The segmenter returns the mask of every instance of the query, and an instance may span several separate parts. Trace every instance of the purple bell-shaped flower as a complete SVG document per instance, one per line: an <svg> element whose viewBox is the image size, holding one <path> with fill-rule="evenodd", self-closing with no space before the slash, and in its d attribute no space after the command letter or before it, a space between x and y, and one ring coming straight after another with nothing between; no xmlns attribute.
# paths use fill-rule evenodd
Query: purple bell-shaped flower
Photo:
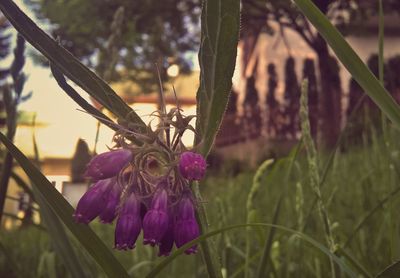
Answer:
<svg viewBox="0 0 400 278"><path fill-rule="evenodd" d="M174 237L176 245L178 248L198 237L200 235L199 228L195 215L194 207L192 197L190 192L184 192L182 198L179 202L176 215L176 219L174 227ZM185 250L186 255L187 254L197 253L197 245L195 245Z"/></svg>
<svg viewBox="0 0 400 278"><path fill-rule="evenodd" d="M191 181L194 180L200 180L204 177L206 169L206 162L202 155L192 152L186 151L181 154L179 161L179 171L182 176L187 179Z"/></svg>
<svg viewBox="0 0 400 278"><path fill-rule="evenodd" d="M104 223L112 223L115 218L117 215L117 207L119 203L122 191L122 187L119 185L117 181L115 181L115 182L112 186L110 191L108 192L105 204L102 205L105 206L99 216L101 222Z"/></svg>
<svg viewBox="0 0 400 278"><path fill-rule="evenodd" d="M169 219L168 212L168 194L164 186L164 181L158 187L153 197L151 204L150 209L146 214L143 221L144 244L149 244L153 246L160 243L161 240L166 232L168 228Z"/></svg>
<svg viewBox="0 0 400 278"><path fill-rule="evenodd" d="M126 149L121 149L119 150L111 151L100 154L95 156L89 163L87 167L86 174L89 177L93 178L94 180L98 180L108 178L115 176L131 161L133 156L131 151Z"/></svg>
<svg viewBox="0 0 400 278"><path fill-rule="evenodd" d="M73 215L76 222L80 223L84 223L86 224L90 222L100 214L104 208L104 204L107 198L107 194L111 189L116 179L104 179L106 180L101 180L96 183L88 189L86 193L82 196L78 203L77 207Z"/></svg>
<svg viewBox="0 0 400 278"><path fill-rule="evenodd" d="M169 256L171 251L173 247L174 241L174 223L173 219L170 218L167 231L165 233L160 242L159 247L159 251L158 256Z"/></svg>
<svg viewBox="0 0 400 278"><path fill-rule="evenodd" d="M140 215L140 208L141 204L137 197L134 193L130 193L126 199L120 211L115 230L115 248L121 250L133 249L135 247L135 243L140 233L142 227L142 223Z"/></svg>

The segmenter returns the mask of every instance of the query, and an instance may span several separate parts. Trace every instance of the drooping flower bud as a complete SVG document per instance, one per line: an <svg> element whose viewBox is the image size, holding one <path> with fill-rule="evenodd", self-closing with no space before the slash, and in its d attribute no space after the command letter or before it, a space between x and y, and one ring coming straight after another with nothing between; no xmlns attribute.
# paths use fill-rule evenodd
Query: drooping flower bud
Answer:
<svg viewBox="0 0 400 278"><path fill-rule="evenodd" d="M132 151L125 149L122 149L103 153L96 156L90 161L87 167L86 175L94 179L94 180L98 180L112 177L118 174L132 159Z"/></svg>
<svg viewBox="0 0 400 278"><path fill-rule="evenodd" d="M160 243L161 240L166 232L168 228L169 219L168 212L168 194L166 190L163 185L160 184L153 197L150 209L146 214L143 221L144 244L149 244L153 246Z"/></svg>
<svg viewBox="0 0 400 278"><path fill-rule="evenodd" d="M179 160L179 171L182 176L187 179L192 181L193 180L200 180L204 177L206 169L206 162L202 155L192 152L187 151L182 153Z"/></svg>
<svg viewBox="0 0 400 278"><path fill-rule="evenodd" d="M168 225L168 228L160 242L159 247L159 251L158 256L169 256L171 251L173 247L174 241L174 222L171 218Z"/></svg>
<svg viewBox="0 0 400 278"><path fill-rule="evenodd" d="M176 221L174 227L174 237L176 245L178 248L198 237L200 234L198 224L195 215L194 207L192 199L190 193L184 192L182 198L178 205L176 217ZM197 245L195 245L185 250L186 255L187 254L197 253Z"/></svg>
<svg viewBox="0 0 400 278"><path fill-rule="evenodd" d="M140 233L142 227L142 223L140 215L140 202L134 193L130 193L122 207L120 211L115 230L115 248L121 250L133 249L135 247L135 243Z"/></svg>
<svg viewBox="0 0 400 278"><path fill-rule="evenodd" d="M115 181L114 179L104 179L106 180L101 180L96 183L88 189L86 193L82 196L78 203L77 207L73 216L76 222L80 223L84 223L86 224L90 222L99 215L104 208L104 204L107 198L107 194L111 189L112 186Z"/></svg>
<svg viewBox="0 0 400 278"><path fill-rule="evenodd" d="M122 191L122 187L115 181L107 195L105 204L102 205L105 206L99 216L101 222L104 223L112 223L115 218L117 214L117 207L119 203Z"/></svg>

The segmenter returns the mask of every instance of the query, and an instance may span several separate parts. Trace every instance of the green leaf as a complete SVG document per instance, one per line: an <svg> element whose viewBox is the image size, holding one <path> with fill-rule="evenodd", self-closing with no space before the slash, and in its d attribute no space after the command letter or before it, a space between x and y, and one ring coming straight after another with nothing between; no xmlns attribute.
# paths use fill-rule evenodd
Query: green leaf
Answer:
<svg viewBox="0 0 400 278"><path fill-rule="evenodd" d="M375 277L378 278L395 278L399 277L400 271L400 261L397 261L386 268Z"/></svg>
<svg viewBox="0 0 400 278"><path fill-rule="evenodd" d="M202 27L201 44L199 54L199 61L201 70L200 77L200 87L197 93L197 113L198 117L196 126L197 130L197 143L201 143L201 151L203 155L207 155L211 148L220 125L226 108L232 84L232 78L235 66L237 50L237 44L239 37L240 17L239 13L240 5L240 1L236 0L215 0L211 1L203 1L202 20Z"/></svg>
<svg viewBox="0 0 400 278"><path fill-rule="evenodd" d="M379 107L394 124L400 127L400 109L399 107L389 93L367 67L334 26L329 21L323 13L309 0L294 0L294 1L302 12L324 38L342 63L368 95Z"/></svg>
<svg viewBox="0 0 400 278"><path fill-rule="evenodd" d="M57 216L51 209L46 202L37 191L36 187L34 187L33 190L37 201L40 207L41 218L44 223L51 238L53 243L54 248L57 253L63 261L65 266L69 270L72 277L85 277L87 276L80 262L79 258L77 254L73 248L69 239L66 233L62 224Z"/></svg>
<svg viewBox="0 0 400 278"><path fill-rule="evenodd" d="M326 247L312 238L302 233L292 229L279 225L272 224L266 223L250 223L246 224L242 224L225 227L202 235L196 239L184 245L158 264L145 278L153 278L158 274L170 263L177 257L182 254L183 254L186 249L207 239L208 238L227 231L240 228L255 227L273 228L293 234L297 236L303 240L309 243L314 247L322 252L332 259L342 270L345 273L350 277L358 277L341 259L334 254Z"/></svg>
<svg viewBox="0 0 400 278"><path fill-rule="evenodd" d="M75 223L72 216L74 210L70 205L48 180L46 178L13 143L0 132L0 140L6 147L20 165L31 180L40 197L44 200L52 210L61 220L86 250L99 265L109 277L129 277L128 273L96 234L92 231L88 225Z"/></svg>
<svg viewBox="0 0 400 278"><path fill-rule="evenodd" d="M137 114L99 77L85 66L69 52L62 47L42 30L28 17L23 13L13 1L9 0L0 0L0 9L20 34L48 59L53 64L69 78L83 89L105 107L117 116L118 118L132 121L137 124L139 128L145 128L145 124Z"/></svg>

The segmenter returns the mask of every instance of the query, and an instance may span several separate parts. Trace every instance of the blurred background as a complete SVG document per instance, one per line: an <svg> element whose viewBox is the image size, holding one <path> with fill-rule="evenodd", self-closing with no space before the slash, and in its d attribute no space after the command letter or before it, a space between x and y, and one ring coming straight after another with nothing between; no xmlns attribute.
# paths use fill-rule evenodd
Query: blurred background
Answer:
<svg viewBox="0 0 400 278"><path fill-rule="evenodd" d="M398 149L394 138L390 154L382 152L383 145L381 113L336 58L327 44L290 1L242 0L242 23L232 90L225 116L209 160L209 177L204 185L213 212L211 218L217 221L221 215L215 212L222 208L227 222L244 213L232 207L231 202L242 200L241 193L247 194L254 171L261 162L269 158L279 159L287 156L298 143L301 136L299 113L300 83L306 77L309 81L309 106L311 133L321 153L321 161L330 150L337 150L333 168L327 178L326 195L339 230L338 237L348 235L361 215L370 210L398 185ZM21 0L15 2L41 27L107 82L140 115L150 122L150 114L159 107L157 63L168 106L173 107L178 101L186 115L196 114L196 92L199 85L199 67L197 56L200 40L200 22L201 4L199 0L132 1L126 0ZM35 157L34 135L43 173L74 206L89 186L83 175L85 166L93 155L107 150L112 144L113 132L82 111L59 87L52 76L46 59L27 44L24 54L25 62L21 70L26 78L18 105L17 126L14 142L30 159ZM315 0L314 2L339 30L374 74L378 76L378 0ZM384 85L396 100L400 102L400 2L396 0L384 0ZM391 211L385 216L391 231L372 247L368 245L367 231L359 241L353 255L359 255L366 266L375 271L400 255L399 247L391 248L399 234L398 220L393 222ZM30 209L33 202L15 180L11 179L1 226L9 230L19 229L25 225L40 225L40 216ZM7 106L2 88L14 83L10 69L15 57L12 50L16 48L16 32L0 13L0 129L7 130ZM296 203L301 186L307 177L302 175L307 168L300 158L296 168L286 182L288 215L281 224L302 225ZM274 258L282 264L282 256L292 263L280 277L293 277L299 269L311 275L316 268L295 260L288 250L280 252L278 239L275 248ZM259 206L267 211L260 218L270 220L279 189L263 189L265 194ZM286 172L278 166L269 181L280 184ZM374 219L368 227L378 234L382 219ZM373 252L381 252L379 258L371 263L368 257ZM98 108L103 108L75 86L78 91ZM304 200L312 200L313 194L304 188ZM184 140L188 146L193 140L193 134L187 134ZM15 166L15 173L27 180L21 170ZM316 224L311 221L310 230L318 234ZM338 138L342 136L340 148L334 149ZM228 191L225 197L216 198L219 193ZM200 269L196 275L204 276L204 269ZM275 271L279 272L280 264L275 262ZM48 248L44 242L39 251ZM132 258L124 258L127 266ZM324 265L323 260L314 263Z"/></svg>

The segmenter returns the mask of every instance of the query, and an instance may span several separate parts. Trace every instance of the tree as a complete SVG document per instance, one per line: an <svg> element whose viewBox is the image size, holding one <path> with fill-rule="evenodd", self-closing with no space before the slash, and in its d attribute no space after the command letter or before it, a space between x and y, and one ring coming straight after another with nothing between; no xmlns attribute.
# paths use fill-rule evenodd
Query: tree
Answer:
<svg viewBox="0 0 400 278"><path fill-rule="evenodd" d="M303 79L308 79L308 99L309 113L311 133L313 138L317 138L318 116L318 97L317 80L315 70L314 60L310 58L305 58L303 66Z"/></svg>
<svg viewBox="0 0 400 278"><path fill-rule="evenodd" d="M279 129L279 118L281 117L279 109L279 104L276 99L275 95L278 84L278 78L275 64L271 63L267 64L268 81L267 85L268 89L266 100L267 118L267 129L268 135L272 137L276 135Z"/></svg>
<svg viewBox="0 0 400 278"><path fill-rule="evenodd" d="M5 17L4 17L2 13L0 13L0 61L7 57L9 53L10 49L10 34L7 34L7 30L9 26L9 24ZM7 68L0 68L0 128L3 128L6 124L5 106L4 101L4 84L5 80L9 73L9 69Z"/></svg>
<svg viewBox="0 0 400 278"><path fill-rule="evenodd" d="M286 137L288 135L292 138L296 138L296 135L299 130L299 112L300 88L298 82L297 75L295 69L295 61L293 57L289 57L286 61L285 66L285 90L284 94L285 104L285 117L284 132Z"/></svg>
<svg viewBox="0 0 400 278"><path fill-rule="evenodd" d="M99 71L104 67L104 63L110 62L106 59L97 59L104 50L106 42L112 34L110 26L113 21L114 14L120 6L124 8L124 19L121 26L121 34L119 40L114 43L119 55L117 64L121 69L121 75L114 76L114 80L126 78L136 81L143 85L149 80L155 85L155 62L160 66L163 79L167 78L165 70L169 63L179 64L183 68L188 68L188 62L184 58L185 51L192 50L198 45L199 35L198 19L200 12L200 0L167 0L161 3L155 0L141 1L119 0L110 1L104 0L64 0L58 1L48 0L28 1L38 17L50 21L52 35L61 39L62 45L87 64Z"/></svg>
<svg viewBox="0 0 400 278"><path fill-rule="evenodd" d="M92 156L91 156L89 148L87 144L84 140L80 139L79 139L76 146L75 152L71 160L71 181L74 183L80 183L85 181L85 173L86 167L90 161Z"/></svg>
<svg viewBox="0 0 400 278"><path fill-rule="evenodd" d="M328 45L319 33L315 31L305 17L299 12L294 3L288 0L243 0L242 17L243 29L252 29L257 36L262 29L261 26L267 26L272 21L278 23L282 34L285 28L289 28L297 32L300 36L315 52L317 56L318 69L320 77L319 82L321 94L319 96L319 103L321 137L323 144L328 147L334 146L340 132L341 98L342 90L340 86L338 71L339 67L336 60L329 51ZM314 4L333 22L344 31L348 31L350 23L365 18L378 12L378 1L366 0L339 0L335 1L329 0L313 0ZM388 0L383 4L386 12L400 12L400 1L394 0Z"/></svg>

